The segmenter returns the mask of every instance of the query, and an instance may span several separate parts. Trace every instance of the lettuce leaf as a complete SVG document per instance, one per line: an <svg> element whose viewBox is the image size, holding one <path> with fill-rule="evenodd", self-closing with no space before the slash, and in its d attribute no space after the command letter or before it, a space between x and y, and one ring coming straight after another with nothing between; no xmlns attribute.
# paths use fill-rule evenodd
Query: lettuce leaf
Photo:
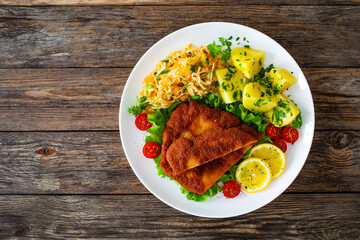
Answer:
<svg viewBox="0 0 360 240"><path fill-rule="evenodd" d="M295 118L291 124L293 128L299 128L297 129L301 128L302 124L302 122L301 111L296 118Z"/></svg>
<svg viewBox="0 0 360 240"><path fill-rule="evenodd" d="M249 111L239 102L230 104L226 104L221 98L212 94L210 94L205 97L194 96L189 99L189 101L194 100L212 107L217 107L223 110L231 113L240 118L243 122L265 135L256 143L258 144L267 142L271 142L271 139L266 135L265 130L268 124L265 117L260 113L253 113ZM147 131L150 135L146 136L145 142L155 142L161 145L163 140L162 138L162 134L169 119L171 114L181 102L177 102L167 109L156 110L153 114L148 114L148 121L154 125ZM242 160L246 159L249 154L249 151L235 164L211 187L203 194L200 195L193 193L182 187L180 189L182 193L186 195L187 199L199 202L205 201L205 200L214 196L223 189L216 184L220 182L224 183L230 180L234 180L237 167ZM154 161L160 177L165 178L167 177L172 180L164 173L159 164L160 162L160 155Z"/></svg>

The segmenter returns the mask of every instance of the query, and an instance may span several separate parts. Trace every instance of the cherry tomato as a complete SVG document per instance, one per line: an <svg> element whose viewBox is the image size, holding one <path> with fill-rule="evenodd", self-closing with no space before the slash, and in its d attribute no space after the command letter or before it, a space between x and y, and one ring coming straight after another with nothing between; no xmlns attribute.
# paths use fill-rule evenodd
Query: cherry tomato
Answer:
<svg viewBox="0 0 360 240"><path fill-rule="evenodd" d="M135 120L135 124L138 129L142 131L145 131L149 129L152 125L147 119L147 114L145 113L141 113L143 114L138 115Z"/></svg>
<svg viewBox="0 0 360 240"><path fill-rule="evenodd" d="M228 181L228 182L224 184L223 189L223 193L225 197L229 198L233 198L239 195L241 188L239 184L235 181Z"/></svg>
<svg viewBox="0 0 360 240"><path fill-rule="evenodd" d="M149 142L145 144L143 148L143 153L145 157L150 158L155 158L160 155L161 151L160 145L154 142Z"/></svg>
<svg viewBox="0 0 360 240"><path fill-rule="evenodd" d="M279 139L281 139L281 134L282 128L274 126L273 124L269 124L266 128L266 131L269 137L274 140Z"/></svg>
<svg viewBox="0 0 360 240"><path fill-rule="evenodd" d="M275 140L273 143L274 145L278 147L285 153L287 149L287 146L285 141L281 139L277 139L279 140Z"/></svg>
<svg viewBox="0 0 360 240"><path fill-rule="evenodd" d="M293 143L296 142L299 136L299 134L297 130L298 129L293 128L289 126L285 128L282 132L282 136L285 141L289 143Z"/></svg>

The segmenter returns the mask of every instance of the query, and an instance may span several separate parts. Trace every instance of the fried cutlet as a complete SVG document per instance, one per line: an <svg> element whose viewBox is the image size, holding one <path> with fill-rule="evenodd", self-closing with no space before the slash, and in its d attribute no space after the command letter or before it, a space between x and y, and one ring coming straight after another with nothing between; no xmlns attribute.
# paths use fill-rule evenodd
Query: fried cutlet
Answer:
<svg viewBox="0 0 360 240"><path fill-rule="evenodd" d="M242 129L244 124L235 116L218 108L212 108L192 100L189 104L183 103L172 113L170 118L166 125L163 135L163 144L160 165L163 169L165 173L172 177L203 164L224 156L245 146L257 142L256 138Z"/></svg>
<svg viewBox="0 0 360 240"><path fill-rule="evenodd" d="M199 194L203 194L214 184L218 181L218 180L225 172L229 170L231 166L235 164L254 144L254 142L238 150L227 155L202 165L195 168L189 170L174 177L174 181L175 180L182 186L191 192ZM243 125L243 129L253 136L258 140L262 137L262 134L257 132L253 129L246 125Z"/></svg>

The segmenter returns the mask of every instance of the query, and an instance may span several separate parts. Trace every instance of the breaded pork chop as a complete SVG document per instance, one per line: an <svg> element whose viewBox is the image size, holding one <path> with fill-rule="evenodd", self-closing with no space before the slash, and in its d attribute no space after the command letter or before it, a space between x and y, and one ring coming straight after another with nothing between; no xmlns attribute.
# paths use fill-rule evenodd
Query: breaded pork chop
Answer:
<svg viewBox="0 0 360 240"><path fill-rule="evenodd" d="M184 103L179 106L171 115L163 134L163 139L162 160L167 160L167 168L171 169L171 175L174 176L213 160L224 156L245 146L256 142L257 139L242 129L242 124L239 118L229 113L218 108L212 108L192 100L188 105Z"/></svg>
<svg viewBox="0 0 360 240"><path fill-rule="evenodd" d="M166 127L163 133L163 140L160 164L163 170L168 176L173 177L174 175L172 170L166 159L166 154L171 144L180 137L184 137L191 140L196 137L202 134L209 129L216 127L229 128L239 126L241 123L240 119L218 108L211 109L211 108L203 104L201 104L195 101L191 101L189 104L185 103L180 104L172 113L166 125Z"/></svg>
<svg viewBox="0 0 360 240"><path fill-rule="evenodd" d="M182 186L191 192L201 194L205 193L212 185L216 183L221 176L227 171L229 170L231 166L235 164L255 143L247 145L240 149L224 156L202 165L191 169L174 177L174 181L175 180ZM243 130L252 135L258 140L262 137L262 133L258 133L253 129L243 123Z"/></svg>
<svg viewBox="0 0 360 240"><path fill-rule="evenodd" d="M177 175L190 169L224 156L245 146L254 143L259 139L254 136L258 133L252 129L252 132L247 131L249 127L241 122L239 118L218 108L212 108L192 100L189 104L183 103L172 113L170 118L166 125L163 135L163 144L160 165L165 173L169 176L173 178Z"/></svg>

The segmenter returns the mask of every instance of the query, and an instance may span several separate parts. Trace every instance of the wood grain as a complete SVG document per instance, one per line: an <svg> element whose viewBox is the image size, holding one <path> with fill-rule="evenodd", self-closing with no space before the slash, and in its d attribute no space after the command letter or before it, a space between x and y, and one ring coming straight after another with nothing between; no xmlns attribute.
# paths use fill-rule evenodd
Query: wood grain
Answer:
<svg viewBox="0 0 360 240"><path fill-rule="evenodd" d="M161 239L229 239L264 239L264 235L269 239L356 239L359 235L360 213L360 194L311 194L283 194L273 202L262 208L246 215L222 220L191 216L169 207L153 196L146 195L118 196L0 196L0 221L2 225L0 229L0 238L16 237L35 238L40 236L45 239L62 238L113 238L136 239L152 238Z"/></svg>
<svg viewBox="0 0 360 240"><path fill-rule="evenodd" d="M15 194L20 193L45 194L143 194L148 192L136 177L130 167L122 149L118 132L15 132L11 133L0 133L0 194ZM359 132L339 131L316 131L312 149L304 167L297 179L286 192L360 192L360 138ZM43 156L35 152L44 147L53 149L57 152L49 156ZM142 146L138 146L140 152Z"/></svg>
<svg viewBox="0 0 360 240"><path fill-rule="evenodd" d="M30 131L79 130L117 130L119 106L122 91L131 70L130 68L98 68L94 69L0 69L0 131ZM303 70L309 82L315 104L317 130L360 130L360 108L356 107L360 105L360 69L328 69L304 68ZM135 105L135 95L133 100Z"/></svg>
<svg viewBox="0 0 360 240"><path fill-rule="evenodd" d="M1 68L81 67L133 67L137 61L154 43L173 31L189 25L207 21L220 21L240 23L261 31L273 38L286 48L302 67L360 67L360 50L357 46L360 35L358 24L360 17L358 6L277 6L243 5L239 4L234 6L180 6L146 6L135 6L71 7L1 7L0 12L0 56Z"/></svg>
<svg viewBox="0 0 360 240"><path fill-rule="evenodd" d="M277 5L340 5L355 5L359 4L359 0L333 0L329 1L325 0L303 0L299 1L281 0L262 1L256 0L244 0L240 1L228 0L199 0L195 1L191 0L174 0L170 1L166 0L0 0L0 5L27 6L45 6L68 5L75 6L94 5L98 6L99 5L206 5L220 5L224 4L228 5L247 4L255 4L268 5L272 4Z"/></svg>

